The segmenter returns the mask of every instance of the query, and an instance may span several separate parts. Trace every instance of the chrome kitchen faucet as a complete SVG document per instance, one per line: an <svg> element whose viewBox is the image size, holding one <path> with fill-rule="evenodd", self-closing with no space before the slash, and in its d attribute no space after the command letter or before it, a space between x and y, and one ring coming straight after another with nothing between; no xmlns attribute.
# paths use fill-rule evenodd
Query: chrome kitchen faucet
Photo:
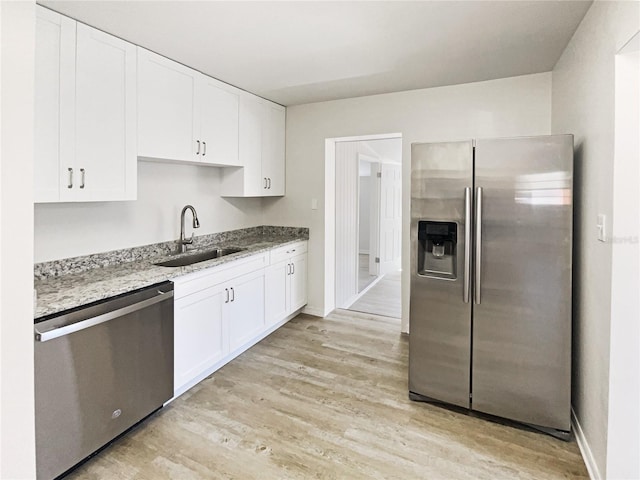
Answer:
<svg viewBox="0 0 640 480"><path fill-rule="evenodd" d="M192 225L194 229L200 227L200 225L195 208L191 205L187 205L182 209L181 216L181 230L179 244L179 253L184 253L187 249L187 245L193 243L194 235L193 231L190 238L188 239L185 238L185 214L187 210L191 210L193 217L193 221Z"/></svg>

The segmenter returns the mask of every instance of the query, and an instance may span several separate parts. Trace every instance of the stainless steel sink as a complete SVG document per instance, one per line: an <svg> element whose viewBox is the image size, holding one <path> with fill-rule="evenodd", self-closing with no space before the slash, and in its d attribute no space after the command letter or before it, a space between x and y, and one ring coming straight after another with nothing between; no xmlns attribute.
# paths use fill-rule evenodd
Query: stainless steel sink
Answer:
<svg viewBox="0 0 640 480"><path fill-rule="evenodd" d="M218 248L183 256L162 262L156 263L154 265L166 267L174 267L185 266L209 260L240 252L245 249L239 248Z"/></svg>

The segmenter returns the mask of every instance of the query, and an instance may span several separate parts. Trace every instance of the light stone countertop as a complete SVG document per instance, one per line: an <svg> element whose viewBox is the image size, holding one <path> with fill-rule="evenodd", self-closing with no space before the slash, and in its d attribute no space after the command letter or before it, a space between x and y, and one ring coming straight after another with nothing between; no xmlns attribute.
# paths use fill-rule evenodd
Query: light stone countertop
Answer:
<svg viewBox="0 0 640 480"><path fill-rule="evenodd" d="M180 267L165 267L153 265L156 263L201 251L211 250L215 245L203 245L184 254L158 255L137 260L53 276L41 277L37 275L34 284L37 294L37 300L33 317L38 321L55 314L172 279L194 272L230 262L292 243L308 239L308 235L287 231L286 234L270 234L227 240L216 243L215 247L222 248L234 246L244 248L240 252L219 258Z"/></svg>

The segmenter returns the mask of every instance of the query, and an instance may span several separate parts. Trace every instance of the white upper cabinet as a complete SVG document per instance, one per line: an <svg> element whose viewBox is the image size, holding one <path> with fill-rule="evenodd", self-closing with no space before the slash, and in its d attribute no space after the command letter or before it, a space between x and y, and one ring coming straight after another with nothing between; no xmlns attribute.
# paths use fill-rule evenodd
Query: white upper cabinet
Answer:
<svg viewBox="0 0 640 480"><path fill-rule="evenodd" d="M46 202L135 200L137 187L136 142L136 77L135 46L117 38L57 14L41 7L37 7L36 52L35 161L35 202Z"/></svg>
<svg viewBox="0 0 640 480"><path fill-rule="evenodd" d="M116 200L132 200L136 199L137 179L136 135L136 50L134 45L85 25L77 23L75 132L77 178L79 198L83 200L101 201Z"/></svg>
<svg viewBox="0 0 640 480"><path fill-rule="evenodd" d="M197 95L199 111L200 127L199 139L202 141L201 162L217 165L231 166L240 165L238 136L239 126L239 95L237 90L205 75L200 75L199 81L197 85Z"/></svg>
<svg viewBox="0 0 640 480"><path fill-rule="evenodd" d="M183 65L37 5L35 103L35 156L34 197L36 203L57 202L135 200L137 193L137 158L224 167L221 189L222 196L242 197L282 196L285 192L285 108L198 72Z"/></svg>
<svg viewBox="0 0 640 480"><path fill-rule="evenodd" d="M239 90L173 61L138 47L138 157L226 166L239 166L238 143Z"/></svg>
<svg viewBox="0 0 640 480"><path fill-rule="evenodd" d="M198 72L166 58L138 47L138 157L184 161L197 161L197 130L195 110L196 106L196 85Z"/></svg>
<svg viewBox="0 0 640 480"><path fill-rule="evenodd" d="M35 82L35 122L34 131L35 139L34 198L35 202L60 202L60 188L63 171L62 159L68 161L73 158L74 146L74 128L75 60L76 22L44 8L36 6Z"/></svg>
<svg viewBox="0 0 640 480"><path fill-rule="evenodd" d="M285 193L285 109L277 105L270 104L266 104L264 108L264 113L262 143L262 175L267 181L267 187L264 194L266 196L283 196Z"/></svg>
<svg viewBox="0 0 640 480"><path fill-rule="evenodd" d="M240 101L239 153L242 169L225 169L221 192L223 196L238 197L284 196L285 172L285 108L250 94L243 92Z"/></svg>

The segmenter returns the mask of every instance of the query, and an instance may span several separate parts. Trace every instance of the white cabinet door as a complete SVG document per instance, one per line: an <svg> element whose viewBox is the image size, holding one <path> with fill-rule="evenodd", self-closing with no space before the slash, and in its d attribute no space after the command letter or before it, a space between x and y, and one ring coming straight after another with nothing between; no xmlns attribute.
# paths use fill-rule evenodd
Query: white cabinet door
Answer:
<svg viewBox="0 0 640 480"><path fill-rule="evenodd" d="M287 316L289 312L289 304L288 299L290 263L287 261L283 261L270 266L265 269L265 321L267 327L273 325Z"/></svg>
<svg viewBox="0 0 640 480"><path fill-rule="evenodd" d="M226 169L223 175L222 190L222 196L250 197L261 196L279 196L284 195L285 182L285 108L277 105L250 94L244 93L240 96L239 131L239 155L240 165L244 168L232 169Z"/></svg>
<svg viewBox="0 0 640 480"><path fill-rule="evenodd" d="M264 185L267 184L263 182L261 165L262 159L262 124L263 110L261 102L252 96L248 95L242 95L240 103L240 143L239 147L240 159L240 163L243 167L244 180L243 185L243 196L262 196Z"/></svg>
<svg viewBox="0 0 640 480"><path fill-rule="evenodd" d="M234 280L224 287L229 289L229 300L224 306L225 321L227 322L229 331L229 347L232 352L257 336L264 330L265 323L264 310L264 270L245 275Z"/></svg>
<svg viewBox="0 0 640 480"><path fill-rule="evenodd" d="M136 50L134 45L83 24L77 23L76 56L75 160L76 168L74 181L78 188L64 189L60 192L70 193L73 199L98 201L119 200L132 200L136 198L137 180L136 127Z"/></svg>
<svg viewBox="0 0 640 480"><path fill-rule="evenodd" d="M75 52L76 22L40 6L36 6L35 78L34 175L34 202L59 202L62 177L61 172L72 166L74 150L74 130L73 125L75 86Z"/></svg>
<svg viewBox="0 0 640 480"><path fill-rule="evenodd" d="M143 157L170 160L199 161L197 138L199 127L196 123L197 114L196 107L196 85L200 73L142 48L138 48L138 156Z"/></svg>
<svg viewBox="0 0 640 480"><path fill-rule="evenodd" d="M239 145L239 95L230 87L225 86L213 78L201 74L196 97L200 112L200 129L199 138L202 143L201 161L209 164L229 166L236 166L240 164L238 149Z"/></svg>
<svg viewBox="0 0 640 480"><path fill-rule="evenodd" d="M183 386L223 358L229 352L228 339L228 333L223 322L223 307L225 299L225 292L222 286L214 286L179 299L174 302L174 391L178 391Z"/></svg>
<svg viewBox="0 0 640 480"><path fill-rule="evenodd" d="M285 192L285 108L271 104L265 104L264 107L262 146L262 176L267 179L266 189L264 191L264 196L282 196Z"/></svg>
<svg viewBox="0 0 640 480"><path fill-rule="evenodd" d="M291 261L293 268L290 277L291 286L290 287L290 313L295 311L307 304L307 253L293 258Z"/></svg>

